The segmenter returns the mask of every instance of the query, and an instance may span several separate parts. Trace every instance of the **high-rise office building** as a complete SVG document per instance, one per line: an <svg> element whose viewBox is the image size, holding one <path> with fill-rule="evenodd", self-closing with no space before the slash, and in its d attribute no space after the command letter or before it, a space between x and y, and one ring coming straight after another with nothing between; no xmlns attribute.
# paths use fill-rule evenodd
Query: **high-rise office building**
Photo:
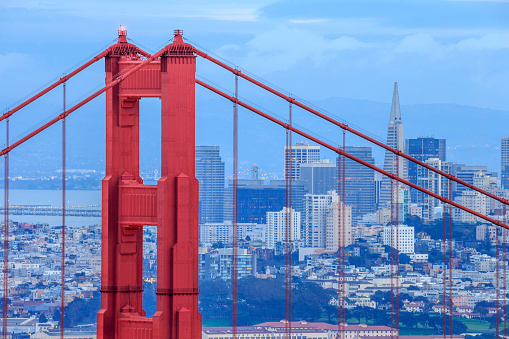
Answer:
<svg viewBox="0 0 509 339"><path fill-rule="evenodd" d="M388 125L387 136L387 145L397 150L404 151L404 126L402 122L397 82L395 82L394 87L391 109L390 118ZM407 163L405 159L401 158L397 159L396 154L386 150L383 169L400 177L406 179L407 177ZM391 197L391 179L384 175L382 178L379 202L382 204L390 203ZM393 185L394 191L398 185Z"/></svg>
<svg viewBox="0 0 509 339"><path fill-rule="evenodd" d="M417 173L417 185L441 196L449 198L449 184L448 179L426 168L419 166ZM441 201L422 192L418 191L417 196L417 202L420 207L422 207L422 215L423 219L434 219L434 208L442 205ZM451 173L453 163L445 162L437 158L432 158L425 161L425 163L435 168L447 173Z"/></svg>
<svg viewBox="0 0 509 339"><path fill-rule="evenodd" d="M259 223L263 224L266 223L266 212L273 211L280 211L287 205L286 184L286 180L271 180L267 186L262 179L258 180L238 180L238 192L237 196L238 202L238 213L237 211L238 222ZM302 214L304 211L304 196L305 192L303 183L292 181L291 190L291 208ZM232 220L233 215L232 192L232 180L229 181L225 196L224 215L225 220Z"/></svg>
<svg viewBox="0 0 509 339"><path fill-rule="evenodd" d="M507 189L509 189L509 138L505 138L501 140L501 180L500 180L502 188Z"/></svg>
<svg viewBox="0 0 509 339"><path fill-rule="evenodd" d="M329 191L333 190L337 190L338 185L337 178L337 171L336 164L330 162L326 159L320 160L322 161L311 163L304 163L300 165L300 177L299 181L303 183L307 194L325 194Z"/></svg>
<svg viewBox="0 0 509 339"><path fill-rule="evenodd" d="M371 213L376 210L375 174L373 170L354 161L346 157L345 162L345 204L352 207L352 217L355 218L364 214ZM344 148L346 152L373 165L376 163L372 155L372 147L360 147L348 146ZM342 164L339 164L342 170Z"/></svg>
<svg viewBox="0 0 509 339"><path fill-rule="evenodd" d="M199 217L200 223L218 223L223 222L224 190L225 174L224 163L221 158L219 152L219 146L195 146L195 165L196 177L199 182L199 207L200 215Z"/></svg>
<svg viewBox="0 0 509 339"><path fill-rule="evenodd" d="M446 162L446 139L436 139L433 137L419 137L415 139L405 139L405 153L419 160L424 162L429 159L433 158L437 158L443 162ZM417 184L417 171L420 166L408 160L408 180L412 183ZM411 191L411 200L416 203L417 200L417 190L413 189Z"/></svg>
<svg viewBox="0 0 509 339"><path fill-rule="evenodd" d="M306 163L320 162L320 146L311 146L306 142L297 142L295 146L287 147L285 145L285 178L291 177L290 178L295 181L300 179L300 165Z"/></svg>

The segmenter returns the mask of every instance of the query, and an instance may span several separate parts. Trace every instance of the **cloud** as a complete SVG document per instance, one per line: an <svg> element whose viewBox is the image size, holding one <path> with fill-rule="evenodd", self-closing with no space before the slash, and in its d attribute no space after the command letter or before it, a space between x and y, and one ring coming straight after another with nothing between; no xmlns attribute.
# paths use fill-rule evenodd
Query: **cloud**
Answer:
<svg viewBox="0 0 509 339"><path fill-rule="evenodd" d="M189 0L181 2L171 2L160 0L156 0L148 2L143 2L131 0L124 0L120 6L118 2L112 2L95 0L91 0L83 2L74 1L70 2L64 2L57 0L35 1L37 0L19 0L15 1L7 1L0 4L0 8L14 9L15 8L21 8L29 10L53 10L78 16L95 18L119 15L126 16L132 16L150 18L158 17L179 18L202 18L215 20L236 21L253 21L258 20L260 9L276 0L262 0L258 1L252 0L238 1L228 0L216 1L212 2L207 0Z"/></svg>
<svg viewBox="0 0 509 339"><path fill-rule="evenodd" d="M493 33L484 35L480 37L463 39L456 44L456 48L461 51L484 51L492 50L509 49L509 32L505 33Z"/></svg>
<svg viewBox="0 0 509 339"><path fill-rule="evenodd" d="M394 49L394 52L399 53L414 53L432 55L438 56L440 54L444 51L444 46L439 43L429 34L422 33L420 34L414 34L406 36L398 43Z"/></svg>
<svg viewBox="0 0 509 339"><path fill-rule="evenodd" d="M343 51L371 48L377 44L371 43L363 42L353 37L347 36L342 36L331 39L307 30L292 28L285 25L279 25L275 29L258 34L245 44L245 49L239 46L231 45L224 46L217 51L218 54L229 54L230 52L243 51L244 56L241 64L250 66L267 72L283 70L287 70L293 67L301 61L309 59L316 65L328 60Z"/></svg>

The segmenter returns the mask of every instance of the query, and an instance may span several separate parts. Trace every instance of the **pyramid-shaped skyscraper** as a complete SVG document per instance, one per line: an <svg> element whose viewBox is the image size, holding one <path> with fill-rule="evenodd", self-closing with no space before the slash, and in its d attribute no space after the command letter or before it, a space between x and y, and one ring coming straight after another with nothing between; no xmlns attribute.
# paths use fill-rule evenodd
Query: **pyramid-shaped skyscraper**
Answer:
<svg viewBox="0 0 509 339"><path fill-rule="evenodd" d="M389 122L387 129L387 139L386 144L391 147L404 152L404 125L402 121L400 108L398 88L397 82L394 82L394 88ZM407 179L407 162L403 157L397 160L397 156L392 152L386 151L385 156L383 169L389 172L397 175L402 178ZM391 179L383 175L381 185L379 203L380 207L390 204L391 196ZM397 184L396 181L393 186L395 196Z"/></svg>

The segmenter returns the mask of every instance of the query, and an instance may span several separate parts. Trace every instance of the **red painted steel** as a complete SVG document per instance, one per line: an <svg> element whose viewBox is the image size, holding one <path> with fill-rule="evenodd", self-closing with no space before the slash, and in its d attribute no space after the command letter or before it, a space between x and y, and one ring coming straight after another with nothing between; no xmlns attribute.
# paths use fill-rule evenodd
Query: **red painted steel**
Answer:
<svg viewBox="0 0 509 339"><path fill-rule="evenodd" d="M443 222L443 241L442 245L443 257L443 308L443 335L444 339L446 339L446 334L447 334L446 330L447 318L446 320L447 309L447 305L446 298L447 300L446 287L446 249L447 251L446 242L446 216L445 207L442 212Z"/></svg>
<svg viewBox="0 0 509 339"><path fill-rule="evenodd" d="M499 245L500 247L499 238L499 229L497 228L495 232L496 251L495 256L495 262L496 266L495 275L495 279L496 301L496 315L495 313L496 319L496 338L499 338L499 328L500 314L499 310L500 306L500 297L499 280L500 278L499 273L500 275L499 269L500 261L499 263L500 256Z"/></svg>
<svg viewBox="0 0 509 339"><path fill-rule="evenodd" d="M373 165L348 153L337 147L335 147L319 139L273 117L227 94L217 89L198 79L196 79L196 83L225 98L233 102L234 100L239 105L265 118L310 140L318 144L350 159L364 166L374 170L395 180L403 184L418 190L443 202L465 211L475 216L483 219L498 226L509 229L509 225L503 223L466 207L421 187Z"/></svg>
<svg viewBox="0 0 509 339"><path fill-rule="evenodd" d="M391 229L390 234L390 270L391 292L391 328L395 328L394 317L394 279L393 275L394 271L394 211L394 183L391 179L391 202L390 207L391 205L390 218L390 225ZM393 335L391 331L391 338L393 338Z"/></svg>
<svg viewBox="0 0 509 339"><path fill-rule="evenodd" d="M5 154L4 161L4 222L4 242L3 281L3 294L2 327L2 338L5 339L7 338L7 326L8 304L8 282L9 242L9 225L8 221L9 213L9 154ZM6 121L6 145L9 146L9 118Z"/></svg>
<svg viewBox="0 0 509 339"><path fill-rule="evenodd" d="M62 239L61 272L61 308L60 331L60 335L61 339L65 338L64 337L64 322L65 300L65 223L66 191L66 125L66 121L65 116L62 120L62 230L61 235ZM66 82L63 83L63 112L67 111L66 110Z"/></svg>
<svg viewBox="0 0 509 339"><path fill-rule="evenodd" d="M350 127L346 124L341 123L314 109L313 109L291 97L287 96L276 90L248 76L218 60L195 48L194 52L198 55L243 78L248 81L289 102L329 122L366 140L395 154L415 163L458 183L483 194L504 204L509 205L509 200L497 196L451 175L412 157L399 150L393 148L356 130Z"/></svg>
<svg viewBox="0 0 509 339"><path fill-rule="evenodd" d="M449 319L450 333L450 339L452 339L453 331L453 321L452 314L453 310L452 287L452 207L453 206L449 205L449 299L450 315ZM449 199L452 200L452 181L449 180ZM444 203L443 207L445 210L446 206Z"/></svg>
<svg viewBox="0 0 509 339"><path fill-rule="evenodd" d="M396 244L396 259L395 257L396 265L396 323L396 330L397 338L399 338L399 291L400 281L399 258L400 254L399 245L399 190L400 186L398 181L396 184ZM396 158L396 175L399 176L399 155Z"/></svg>
<svg viewBox="0 0 509 339"><path fill-rule="evenodd" d="M237 317L238 299L237 295L238 279L238 203L238 106L234 101L233 118L233 209L232 232L232 269L231 273L232 291L232 332L234 339L238 337L237 328ZM238 76L235 76L235 98L238 98Z"/></svg>
<svg viewBox="0 0 509 339"><path fill-rule="evenodd" d="M503 308L504 318L504 337L507 337L507 250L506 243L507 237L506 239L507 232L506 230L502 230L503 234L503 293L504 301L503 305L504 309ZM504 204L503 209L503 222L506 223L506 207Z"/></svg>
<svg viewBox="0 0 509 339"><path fill-rule="evenodd" d="M291 308L292 300L292 232L293 228L291 207L292 207L292 132L286 129L285 167L286 171L285 176L286 199L285 204L286 209L285 214L285 284L285 333L287 339L291 339L292 327L291 328L292 316L292 312ZM289 124L292 125L292 105L290 102L289 107Z"/></svg>
<svg viewBox="0 0 509 339"><path fill-rule="evenodd" d="M338 339L340 338L339 333L341 333L341 338L344 339L344 333L342 323L343 320L342 311L344 307L343 296L344 281L342 279L343 264L343 260L341 242L341 205L342 201L338 198L338 235L338 297ZM341 157L339 154L337 164L337 171L338 175L337 179L338 189L338 196L342 186L341 177L342 172L341 167Z"/></svg>
<svg viewBox="0 0 509 339"><path fill-rule="evenodd" d="M346 267L346 245L345 240L346 236L345 229L345 220L346 204L345 193L346 185L345 156L341 157L342 161L342 169L341 173L342 177L342 190L341 192L342 196L340 208L341 210L342 250L342 254L343 258L342 263L343 296L342 303L343 301L342 312L343 323L346 324L346 290L345 286L346 282L346 273L345 275ZM343 138L342 140L343 152L345 152L346 144L346 137L345 130L343 130ZM343 329L343 336L345 336L345 332ZM340 193L338 191L338 196Z"/></svg>
<svg viewBox="0 0 509 339"><path fill-rule="evenodd" d="M106 175L103 180L102 227L102 264L101 309L98 313L97 337L101 339L134 339L141 338L168 339L201 338L201 316L198 311L198 183L195 177L194 159L195 137L195 75L196 65L192 47L182 41L181 31L176 31L173 43L143 62L140 58L134 45L128 44L121 29L118 43L110 48L110 52L105 59L106 79L114 78L115 74L128 70L123 76L137 72L130 81L107 86L106 101ZM161 101L161 177L156 185L144 185L139 173L139 100L143 97L158 97ZM142 266L143 247L142 228L147 225L157 226L157 310L152 318L147 318L142 306L143 278Z"/></svg>

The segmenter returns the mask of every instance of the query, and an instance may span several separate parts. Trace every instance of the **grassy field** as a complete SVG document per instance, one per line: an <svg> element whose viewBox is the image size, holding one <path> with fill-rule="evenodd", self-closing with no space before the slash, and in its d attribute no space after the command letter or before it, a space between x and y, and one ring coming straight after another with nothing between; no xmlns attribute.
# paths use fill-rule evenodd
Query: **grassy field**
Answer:
<svg viewBox="0 0 509 339"><path fill-rule="evenodd" d="M471 333L480 332L493 331L496 329L489 329L490 325L488 321L481 321L478 319L454 318L460 321L465 324L468 328L467 332ZM503 325L502 328L503 330Z"/></svg>

